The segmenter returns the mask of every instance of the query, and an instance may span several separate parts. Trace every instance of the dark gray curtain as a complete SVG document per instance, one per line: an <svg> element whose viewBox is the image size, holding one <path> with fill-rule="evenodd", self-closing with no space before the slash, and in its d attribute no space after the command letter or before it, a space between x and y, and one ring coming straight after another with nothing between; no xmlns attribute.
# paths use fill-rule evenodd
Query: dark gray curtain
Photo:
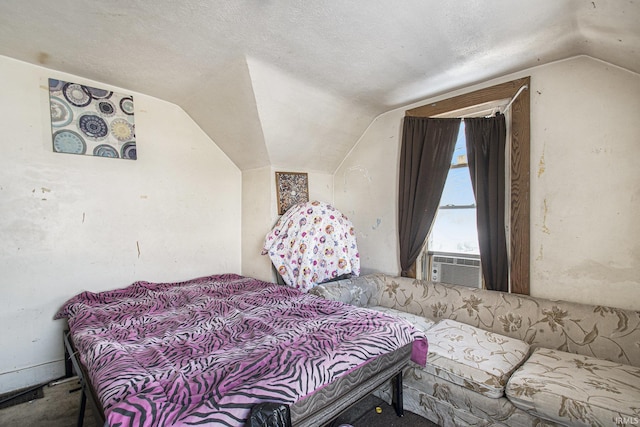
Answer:
<svg viewBox="0 0 640 427"><path fill-rule="evenodd" d="M401 276L415 277L414 264L428 234L438 209L439 203L450 166L460 125L460 119L439 119L415 117L404 117L399 174L399 236Z"/></svg>
<svg viewBox="0 0 640 427"><path fill-rule="evenodd" d="M508 292L508 262L505 226L505 158L506 124L504 115L500 114L489 118L465 118L465 130L469 168L477 207L477 224L482 270L486 289Z"/></svg>

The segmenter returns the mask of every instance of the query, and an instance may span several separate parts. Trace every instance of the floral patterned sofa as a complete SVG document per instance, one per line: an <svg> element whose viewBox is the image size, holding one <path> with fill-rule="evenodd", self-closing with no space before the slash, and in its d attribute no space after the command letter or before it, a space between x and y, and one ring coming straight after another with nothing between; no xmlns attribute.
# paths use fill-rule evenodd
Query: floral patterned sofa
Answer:
<svg viewBox="0 0 640 427"><path fill-rule="evenodd" d="M411 364L404 372L404 400L406 409L421 415L442 426L611 426L640 424L640 311L635 311L550 300L378 274L373 274L319 285L309 292L325 298L396 314L407 319L426 332L429 342L429 358L426 368ZM388 385L375 393L390 402L390 391Z"/></svg>

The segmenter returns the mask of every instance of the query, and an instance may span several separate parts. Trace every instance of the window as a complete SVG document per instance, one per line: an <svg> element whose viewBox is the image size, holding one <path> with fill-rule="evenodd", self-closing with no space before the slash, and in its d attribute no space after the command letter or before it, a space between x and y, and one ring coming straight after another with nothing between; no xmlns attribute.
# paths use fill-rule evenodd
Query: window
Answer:
<svg viewBox="0 0 640 427"><path fill-rule="evenodd" d="M438 212L430 233L426 247L429 252L442 252L454 254L466 254L479 255L479 249L476 222L476 205L467 161L464 123L462 121L450 168L442 195Z"/></svg>
<svg viewBox="0 0 640 427"><path fill-rule="evenodd" d="M406 116L423 117L435 117L454 111L500 100L513 98L522 86L527 85L530 90L524 90L512 104L510 108L511 118L507 117L510 145L508 165L510 187L504 190L508 193L508 211L509 273L512 293L529 294L530 264L529 210L530 138L530 96L531 86L529 76L505 83L429 104L406 111Z"/></svg>

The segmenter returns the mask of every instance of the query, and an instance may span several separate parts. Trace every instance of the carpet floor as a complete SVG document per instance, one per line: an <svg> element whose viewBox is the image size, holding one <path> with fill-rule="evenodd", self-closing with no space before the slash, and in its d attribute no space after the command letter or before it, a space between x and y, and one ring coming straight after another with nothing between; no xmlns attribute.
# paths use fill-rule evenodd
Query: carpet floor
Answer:
<svg viewBox="0 0 640 427"><path fill-rule="evenodd" d="M405 410L403 417L398 417L393 407L389 405L384 401L372 395L370 395L346 411L330 424L325 427L338 427L342 425L349 425L355 427L438 427L437 425L426 419L418 415ZM382 411L376 410L378 407Z"/></svg>

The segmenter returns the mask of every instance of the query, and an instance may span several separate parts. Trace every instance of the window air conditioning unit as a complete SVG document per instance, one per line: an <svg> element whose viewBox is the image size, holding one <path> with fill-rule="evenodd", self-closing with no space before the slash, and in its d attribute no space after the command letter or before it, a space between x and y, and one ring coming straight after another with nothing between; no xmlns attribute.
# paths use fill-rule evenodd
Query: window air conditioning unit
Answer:
<svg viewBox="0 0 640 427"><path fill-rule="evenodd" d="M454 256L450 256L432 255L430 260L431 270L431 281L465 286L476 288L481 287L482 280L480 263L480 259Z"/></svg>

